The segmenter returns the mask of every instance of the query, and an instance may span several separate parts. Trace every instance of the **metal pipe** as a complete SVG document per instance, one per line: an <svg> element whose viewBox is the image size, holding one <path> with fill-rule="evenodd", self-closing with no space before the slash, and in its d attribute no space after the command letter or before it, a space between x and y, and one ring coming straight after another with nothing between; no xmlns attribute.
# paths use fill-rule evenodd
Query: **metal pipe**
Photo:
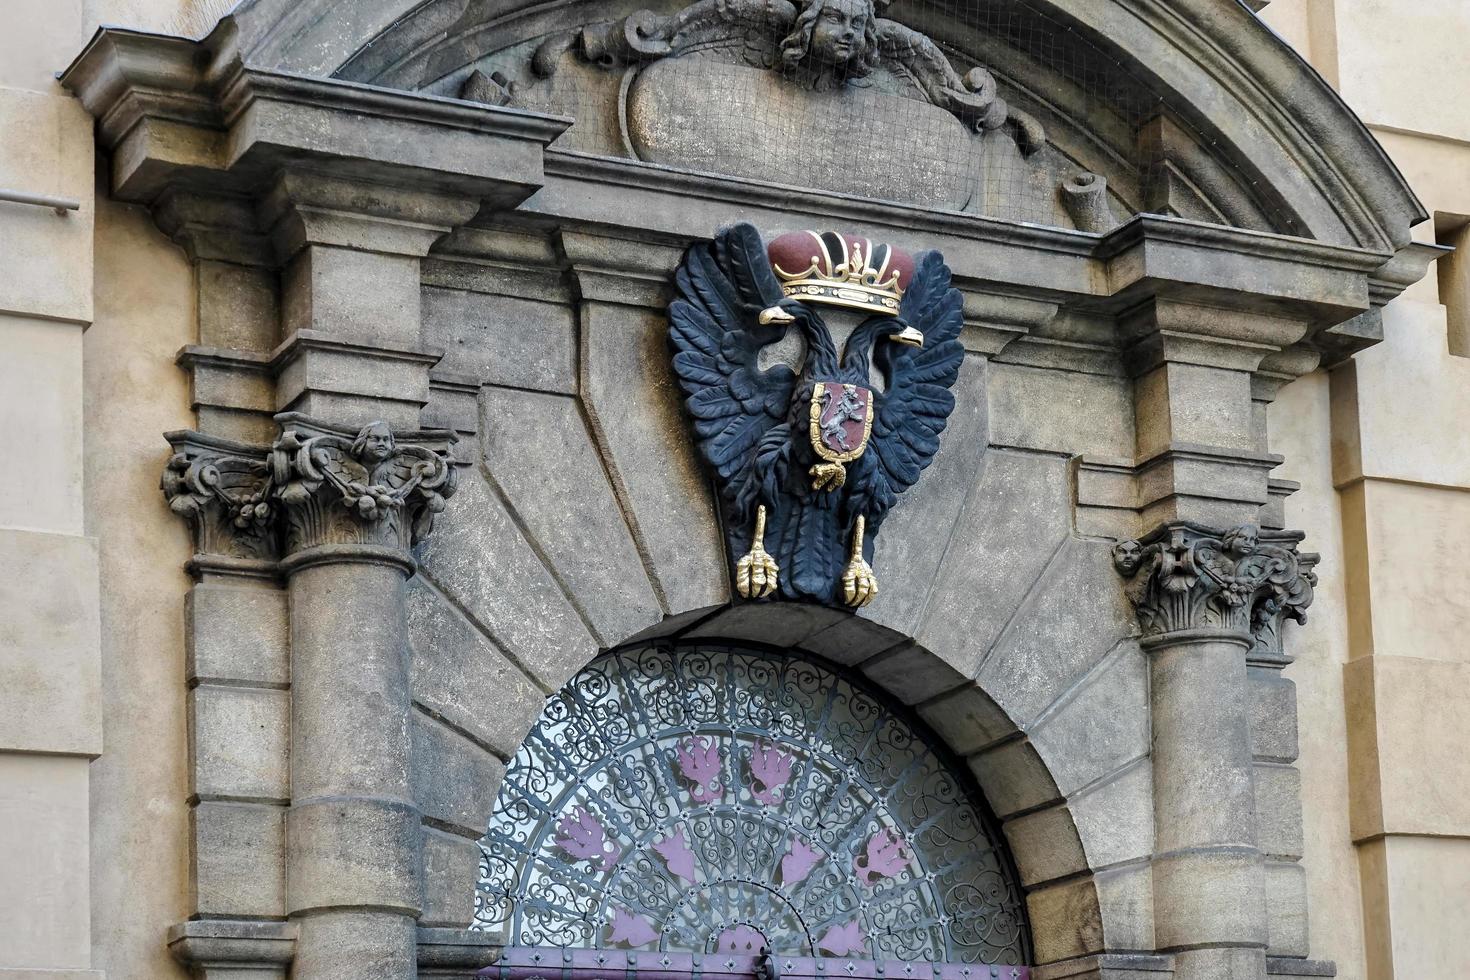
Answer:
<svg viewBox="0 0 1470 980"><path fill-rule="evenodd" d="M36 194L4 188L0 188L0 202L5 202L47 207L51 208L59 215L64 215L69 211L76 211L80 209L81 202L73 199Z"/></svg>

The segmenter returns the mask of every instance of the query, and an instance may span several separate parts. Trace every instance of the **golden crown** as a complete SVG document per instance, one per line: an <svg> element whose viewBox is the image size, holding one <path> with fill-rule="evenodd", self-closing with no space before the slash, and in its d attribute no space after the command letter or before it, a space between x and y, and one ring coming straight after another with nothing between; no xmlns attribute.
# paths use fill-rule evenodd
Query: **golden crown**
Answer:
<svg viewBox="0 0 1470 980"><path fill-rule="evenodd" d="M784 234L769 244L768 255L785 296L793 299L827 304L883 314L897 315L904 292L913 274L913 262L910 256L887 245L852 236L808 231Z"/></svg>

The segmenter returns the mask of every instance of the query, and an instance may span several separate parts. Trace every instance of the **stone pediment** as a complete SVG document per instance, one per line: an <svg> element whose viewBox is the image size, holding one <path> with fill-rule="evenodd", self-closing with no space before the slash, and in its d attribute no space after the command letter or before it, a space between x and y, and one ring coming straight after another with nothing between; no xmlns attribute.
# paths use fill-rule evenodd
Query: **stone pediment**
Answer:
<svg viewBox="0 0 1470 980"><path fill-rule="evenodd" d="M965 207L969 212L1063 227L1091 228L1144 211L1385 251L1407 246L1410 225L1424 218L1422 209L1368 132L1326 83L1236 0L989 0L961 8L934 0L895 0L874 7L876 14L932 41L961 81L976 67L990 73L1009 120L1034 119L1046 142L1028 156L1027 133L1009 124L976 136L985 165L979 191ZM682 0L572 0L552 4L515 0L363 0L344 21L334 0L244 0L228 19L246 64L454 97L464 93L493 102L509 97L571 114L579 120L557 147L638 159L638 148L624 141L619 97L632 60L647 67L648 53L624 61L609 47L610 64L587 59L577 49L581 34L615 25L655 25L692 7ZM695 55L734 64L728 37L700 27L687 47L654 54L653 62ZM628 20L647 7L653 20ZM634 31L634 40L667 41ZM478 91L464 88L479 73Z"/></svg>

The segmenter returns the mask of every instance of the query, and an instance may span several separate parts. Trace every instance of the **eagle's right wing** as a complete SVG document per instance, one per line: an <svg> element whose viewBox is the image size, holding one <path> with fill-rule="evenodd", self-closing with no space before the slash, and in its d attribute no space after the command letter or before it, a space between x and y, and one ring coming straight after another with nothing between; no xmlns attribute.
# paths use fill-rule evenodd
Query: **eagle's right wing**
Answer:
<svg viewBox="0 0 1470 980"><path fill-rule="evenodd" d="M786 416L797 377L785 364L762 370L758 363L759 349L783 337L786 325L761 326L758 321L759 312L778 303L783 298L758 230L745 222L720 231L712 242L692 245L676 277L677 297L670 307L670 342L675 352L673 366L693 420L701 455L718 476L722 491L732 503L750 498L740 490L751 477L756 451L763 435Z"/></svg>

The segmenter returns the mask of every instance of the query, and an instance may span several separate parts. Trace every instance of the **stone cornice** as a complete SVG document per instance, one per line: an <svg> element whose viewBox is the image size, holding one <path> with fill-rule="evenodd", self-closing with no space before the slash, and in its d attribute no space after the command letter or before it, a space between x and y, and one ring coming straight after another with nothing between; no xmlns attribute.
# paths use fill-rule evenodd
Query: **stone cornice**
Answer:
<svg viewBox="0 0 1470 980"><path fill-rule="evenodd" d="M1249 638L1249 662L1280 667L1289 662L1281 643L1282 625L1288 618L1304 624L1317 579L1314 570L1320 556L1298 551L1303 533L1290 531L1264 531L1252 524L1223 531L1190 522L1170 522L1138 540L1122 541L1114 547L1114 562L1119 572L1129 580L1128 594L1135 607L1145 640L1162 643L1200 631L1221 631Z"/></svg>

